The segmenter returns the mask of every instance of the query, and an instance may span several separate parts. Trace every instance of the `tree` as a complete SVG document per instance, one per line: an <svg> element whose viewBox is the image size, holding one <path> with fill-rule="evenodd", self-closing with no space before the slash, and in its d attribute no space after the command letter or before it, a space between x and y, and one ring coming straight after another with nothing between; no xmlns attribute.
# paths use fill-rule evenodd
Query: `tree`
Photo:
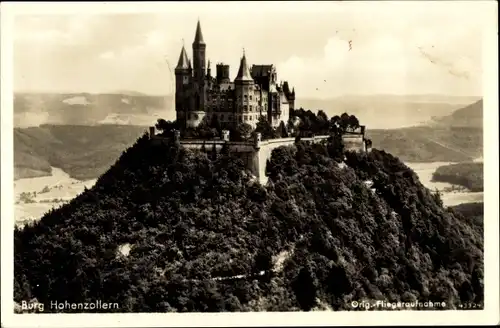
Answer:
<svg viewBox="0 0 500 328"><path fill-rule="evenodd" d="M284 122L282 121L281 120L279 127L278 125L277 133L280 137L284 138L288 137L288 134L287 129Z"/></svg>
<svg viewBox="0 0 500 328"><path fill-rule="evenodd" d="M353 131L360 127L359 122L359 120L354 115L350 115L348 120L349 126Z"/></svg>
<svg viewBox="0 0 500 328"><path fill-rule="evenodd" d="M316 302L317 287L315 285L313 277L309 267L303 267L300 271L296 279L293 284L293 288L298 302L302 310L309 311L315 306Z"/></svg>
<svg viewBox="0 0 500 328"><path fill-rule="evenodd" d="M370 139L366 139L366 147L367 149L372 148L372 140Z"/></svg>
<svg viewBox="0 0 500 328"><path fill-rule="evenodd" d="M295 128L294 123L294 119L293 117L288 119L286 126L287 132L290 134L295 135Z"/></svg>
<svg viewBox="0 0 500 328"><path fill-rule="evenodd" d="M316 133L320 134L324 134L328 133L329 129L329 122L328 118L326 114L323 110L319 110L317 116L316 125Z"/></svg>
<svg viewBox="0 0 500 328"><path fill-rule="evenodd" d="M244 141L248 141L250 138L253 130L252 126L246 123L242 123L237 126L237 132L240 138Z"/></svg>
<svg viewBox="0 0 500 328"><path fill-rule="evenodd" d="M340 117L340 126L342 133L346 131L349 126L349 118L350 118L349 114L345 113L343 113Z"/></svg>
<svg viewBox="0 0 500 328"><path fill-rule="evenodd" d="M165 134L167 134L171 132L175 129L177 128L177 122L175 121L167 121L164 119L158 119L157 123L155 125L156 129L160 131Z"/></svg>
<svg viewBox="0 0 500 328"><path fill-rule="evenodd" d="M211 159L215 161L217 158L217 152L216 145L214 142L213 145L211 153Z"/></svg>
<svg viewBox="0 0 500 328"><path fill-rule="evenodd" d="M254 266L256 271L258 272L262 270L265 271L271 270L273 265L272 256L268 249L264 248L258 252L255 258L255 261Z"/></svg>
<svg viewBox="0 0 500 328"><path fill-rule="evenodd" d="M202 121L198 126L196 129L197 133L198 136L202 138L210 139L214 138L216 134L214 132L211 127L210 127L206 121Z"/></svg>
<svg viewBox="0 0 500 328"><path fill-rule="evenodd" d="M222 127L217 115L213 115L211 120L210 125L211 128L216 130L218 135L221 135L222 133Z"/></svg>
<svg viewBox="0 0 500 328"><path fill-rule="evenodd" d="M256 126L255 132L257 132L261 133L261 136L263 140L269 139L273 139L279 137L278 134L264 116L260 116L258 122Z"/></svg>
<svg viewBox="0 0 500 328"><path fill-rule="evenodd" d="M230 153L230 148L228 144L226 143L224 143L221 150L221 154L225 155L229 155Z"/></svg>

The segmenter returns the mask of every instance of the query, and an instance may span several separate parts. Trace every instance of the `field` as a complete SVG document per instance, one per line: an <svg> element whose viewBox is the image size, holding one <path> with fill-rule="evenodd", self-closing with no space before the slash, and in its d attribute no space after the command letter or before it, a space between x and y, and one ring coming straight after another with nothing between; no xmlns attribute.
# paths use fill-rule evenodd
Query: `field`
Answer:
<svg viewBox="0 0 500 328"><path fill-rule="evenodd" d="M72 199L83 191L85 187L89 188L94 185L96 180L80 181L70 178L68 174L61 170L56 168L51 168L51 176L47 176L34 178L21 179L14 182L15 206L15 214L16 224L22 224L32 220L38 219L50 209L55 208Z"/></svg>

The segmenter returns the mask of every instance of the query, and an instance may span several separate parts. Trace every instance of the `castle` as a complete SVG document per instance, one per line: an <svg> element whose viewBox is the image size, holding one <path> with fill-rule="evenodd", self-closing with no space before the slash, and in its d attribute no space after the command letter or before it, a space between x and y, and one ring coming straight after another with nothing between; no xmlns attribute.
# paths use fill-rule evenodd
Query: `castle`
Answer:
<svg viewBox="0 0 500 328"><path fill-rule="evenodd" d="M230 66L219 62L216 66L216 75L212 76L210 60L206 66L206 44L203 38L200 22L198 21L194 41L192 45L193 53L193 65L189 58L183 45L175 71L176 83L175 104L177 120L185 127L195 127L205 120L208 124L216 117L221 124L240 123L246 123L255 128L260 116L264 117L273 127L277 127L282 121L286 124L294 110L295 102L295 89L290 90L288 82L278 83L275 65L253 65L249 67L244 51L240 62L240 66L235 81L230 80Z"/></svg>

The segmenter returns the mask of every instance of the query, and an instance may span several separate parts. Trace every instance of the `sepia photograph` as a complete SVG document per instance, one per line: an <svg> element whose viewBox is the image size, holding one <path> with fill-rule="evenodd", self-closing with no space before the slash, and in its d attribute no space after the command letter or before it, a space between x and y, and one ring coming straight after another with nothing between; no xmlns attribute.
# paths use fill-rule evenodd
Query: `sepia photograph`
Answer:
<svg viewBox="0 0 500 328"><path fill-rule="evenodd" d="M413 323L499 323L498 224L498 29L496 1L283 2L193 2L2 4L2 318L4 327L28 325L103 326L99 318L117 325L146 325L158 316L162 325L176 325L167 318L182 314L182 325L272 324L352 323L373 324ZM71 313L71 323L57 319ZM264 311L267 317L250 317ZM245 317L223 317L238 313Z"/></svg>

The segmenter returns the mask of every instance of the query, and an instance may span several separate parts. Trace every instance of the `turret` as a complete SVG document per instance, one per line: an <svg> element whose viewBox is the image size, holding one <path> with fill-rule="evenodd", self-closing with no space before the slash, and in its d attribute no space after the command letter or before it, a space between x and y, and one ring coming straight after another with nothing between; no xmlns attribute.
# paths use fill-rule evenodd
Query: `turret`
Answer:
<svg viewBox="0 0 500 328"><path fill-rule="evenodd" d="M245 123L248 123L255 126L258 119L257 107L254 95L254 87L255 89L254 81L250 73L245 54L245 52L243 52L237 76L234 82L235 84L236 106L236 112L238 117L238 121Z"/></svg>
<svg viewBox="0 0 500 328"><path fill-rule="evenodd" d="M183 74L185 73L189 70L190 62L188 58L187 53L183 44L181 51L177 65L175 69L176 76L177 75Z"/></svg>
<svg viewBox="0 0 500 328"><path fill-rule="evenodd" d="M189 109L188 98L189 85L190 81L190 63L184 45L181 50L181 51L177 65L175 69L176 90L175 91L175 107L177 115L177 120L182 121L185 117L186 113Z"/></svg>
<svg viewBox="0 0 500 328"><path fill-rule="evenodd" d="M243 55L240 62L240 65L237 76L235 80L235 83L243 84L254 83L254 81L250 73L247 62L245 54L243 51Z"/></svg>
<svg viewBox="0 0 500 328"><path fill-rule="evenodd" d="M217 83L229 83L230 81L230 69L229 65L226 65L222 63L220 63L216 65L216 75Z"/></svg>

